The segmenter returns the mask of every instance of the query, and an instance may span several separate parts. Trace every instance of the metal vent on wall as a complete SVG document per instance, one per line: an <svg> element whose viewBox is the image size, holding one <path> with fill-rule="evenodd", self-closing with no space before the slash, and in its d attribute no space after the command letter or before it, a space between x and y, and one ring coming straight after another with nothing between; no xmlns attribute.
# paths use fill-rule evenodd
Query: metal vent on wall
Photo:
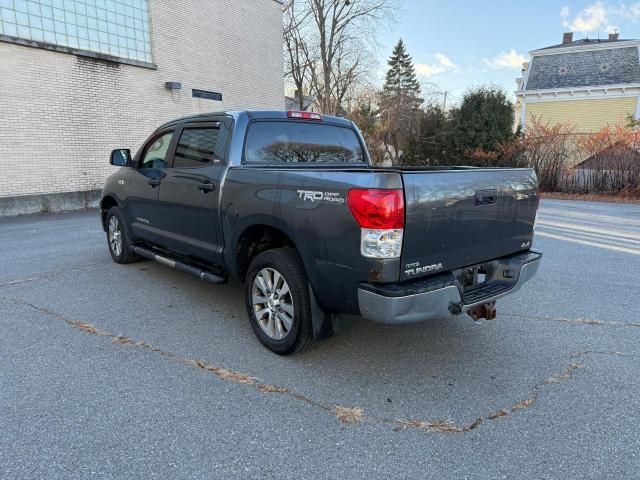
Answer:
<svg viewBox="0 0 640 480"><path fill-rule="evenodd" d="M192 89L192 96L196 98L201 98L209 100L220 101L222 101L222 94L217 92L208 91L195 89Z"/></svg>

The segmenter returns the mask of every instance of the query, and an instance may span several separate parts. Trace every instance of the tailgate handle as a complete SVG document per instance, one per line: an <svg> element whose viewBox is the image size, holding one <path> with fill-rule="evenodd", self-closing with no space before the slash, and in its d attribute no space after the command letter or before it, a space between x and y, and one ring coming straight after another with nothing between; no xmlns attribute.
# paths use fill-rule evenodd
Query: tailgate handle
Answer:
<svg viewBox="0 0 640 480"><path fill-rule="evenodd" d="M476 191L475 198L475 205L491 205L496 204L498 195L497 189L489 189L483 190Z"/></svg>

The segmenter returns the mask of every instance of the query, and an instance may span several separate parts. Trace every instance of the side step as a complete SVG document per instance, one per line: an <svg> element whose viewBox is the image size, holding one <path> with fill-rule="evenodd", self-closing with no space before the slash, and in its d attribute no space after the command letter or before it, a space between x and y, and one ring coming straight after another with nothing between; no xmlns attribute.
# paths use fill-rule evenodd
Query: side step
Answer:
<svg viewBox="0 0 640 480"><path fill-rule="evenodd" d="M175 269L182 272L190 274L199 278L205 282L213 284L221 284L227 282L226 278L180 261L167 258L158 254L151 250L138 246L134 246L133 248L136 254L142 257L157 261L157 262Z"/></svg>

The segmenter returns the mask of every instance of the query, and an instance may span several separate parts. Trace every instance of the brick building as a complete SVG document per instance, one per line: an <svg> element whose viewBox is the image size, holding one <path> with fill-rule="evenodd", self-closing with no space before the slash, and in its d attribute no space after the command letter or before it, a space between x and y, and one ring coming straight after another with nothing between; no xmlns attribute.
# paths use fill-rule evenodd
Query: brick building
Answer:
<svg viewBox="0 0 640 480"><path fill-rule="evenodd" d="M585 39L573 40L573 33L565 33L561 44L531 51L531 60L523 65L523 78L516 79L519 88L516 92L516 122L525 127L534 117L547 124L565 123L571 125L576 133L588 133L599 130L606 126L627 125L630 116L640 118L640 41L620 39L617 34L611 34L605 39Z"/></svg>
<svg viewBox="0 0 640 480"><path fill-rule="evenodd" d="M271 0L0 0L0 215L80 207L94 202L105 177L114 170L108 163L110 150L117 147L137 149L154 128L169 119L199 112L241 109L283 109L284 103L281 1Z"/></svg>

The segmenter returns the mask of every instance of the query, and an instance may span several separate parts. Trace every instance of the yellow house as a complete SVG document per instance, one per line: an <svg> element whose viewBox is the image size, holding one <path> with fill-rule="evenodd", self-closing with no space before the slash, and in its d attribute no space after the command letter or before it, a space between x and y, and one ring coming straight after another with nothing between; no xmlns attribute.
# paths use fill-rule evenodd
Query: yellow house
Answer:
<svg viewBox="0 0 640 480"><path fill-rule="evenodd" d="M565 123L571 125L576 133L587 133L599 130L608 125L627 125L630 116L640 118L639 102L640 92L640 40L629 40L619 39L617 34L610 34L608 39L594 40L586 38L574 41L572 33L564 33L562 44L530 51L531 60L523 65L523 77L516 80L518 87L515 106L516 123L525 129L533 117L550 124Z"/></svg>

